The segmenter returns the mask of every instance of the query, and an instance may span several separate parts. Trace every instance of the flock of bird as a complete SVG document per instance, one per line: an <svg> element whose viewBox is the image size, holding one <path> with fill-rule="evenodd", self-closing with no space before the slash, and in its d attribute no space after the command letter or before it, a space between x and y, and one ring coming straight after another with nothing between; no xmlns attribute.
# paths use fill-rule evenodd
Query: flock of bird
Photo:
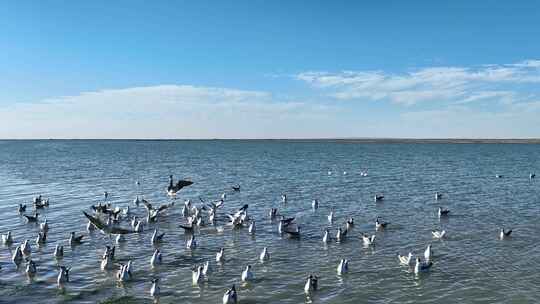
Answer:
<svg viewBox="0 0 540 304"><path fill-rule="evenodd" d="M113 207L111 203L107 203L108 193L104 193L105 202L91 206L91 212L83 211L83 215L89 220L86 226L87 231L99 230L105 234L115 236L115 243L126 242L125 234L142 233L148 223L159 221L160 215L175 205L175 201L158 206L153 205L142 197L137 196L133 202L137 207L142 204L147 212L146 219L140 219L136 216L131 216L129 205L125 208ZM201 204L198 206L189 200L185 201L181 212L185 222L178 226L188 236L185 246L190 249L197 248L197 241L194 232L203 225L214 224L218 220L217 212L225 204L226 194L222 194L221 199L214 202L207 202L200 198ZM19 204L17 212L26 218L27 223L39 223L39 230L36 240L37 247L45 243L50 229L48 221L39 222L39 210L50 206L49 200L39 195L33 199L34 213L28 214L26 204ZM99 265L103 271L117 269L116 278L122 282L132 280L132 261L119 265L115 264L115 247L106 245ZM397 261L402 265L409 267L417 275L431 270L433 253L431 244L428 244L422 257L413 258L412 251L405 255L397 254ZM29 240L25 240L13 250L12 261L18 268L24 261L26 274L31 278L35 276L38 270L36 263L31 258L32 246ZM277 208L272 208L268 214L272 221L277 222L278 233L294 239L301 238L301 228L295 221L295 217L286 217L280 214ZM229 222L233 229L247 227L249 234L256 234L256 221L248 215L249 204L245 204L231 214L226 214ZM341 242L345 240L348 233L354 225L354 217L348 217L344 227L338 227L334 239L328 227L323 231L322 242L327 243L332 241ZM208 260L204 264L195 266L192 270L193 284L199 284L205 281L209 273L210 264ZM194 183L188 180L180 180L175 184L171 174L166 194L175 198L179 191ZM319 276L310 273L305 280L304 293L309 294L317 292ZM69 282L70 267L61 264L58 268L57 283L61 288ZM237 303L238 295L234 283L223 295L223 304ZM69 246L76 246L84 242L85 235L71 232L67 240ZM242 283L253 281L254 275L251 265L246 265L241 274ZM158 298L160 294L159 278L152 278L149 292L152 297ZM150 258L151 267L155 267L162 263L162 252L157 247ZM349 269L349 260L342 258L337 266L337 275L345 275ZM376 239L376 234L369 235L362 232L362 244L366 247L374 246ZM2 245L9 246L14 244L13 234L9 231L1 236ZM165 234L154 229L151 239L152 244L156 245L162 242ZM57 243L53 255L60 262L64 255L64 246ZM270 261L270 249L264 246L259 258L262 263ZM374 224L376 231L383 230L390 224L377 217ZM216 263L222 263L225 258L225 249L221 247L215 256ZM498 237L502 240L511 237L512 231L500 228ZM441 218L450 216L450 210L439 207L436 214ZM443 231L432 231L433 239L444 239L448 232ZM312 210L319 209L320 201L315 198L312 202ZM376 203L384 200L384 194L376 194L373 199ZM335 222L333 208L328 215L328 222ZM281 194L281 203L286 204L288 199L286 194ZM443 199L443 193L435 192L436 201ZM231 188L236 192L240 191L240 185L236 185ZM121 227L122 222L129 222L129 228ZM534 179L536 174L530 173L529 178ZM361 176L368 176L363 171ZM495 177L502 178L502 174Z"/></svg>

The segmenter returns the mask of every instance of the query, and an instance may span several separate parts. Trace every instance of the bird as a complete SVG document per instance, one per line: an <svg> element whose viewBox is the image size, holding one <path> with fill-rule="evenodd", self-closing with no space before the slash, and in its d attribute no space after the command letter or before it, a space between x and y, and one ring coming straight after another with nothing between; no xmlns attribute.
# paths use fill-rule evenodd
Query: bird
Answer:
<svg viewBox="0 0 540 304"><path fill-rule="evenodd" d="M311 274L308 277L304 286L304 292L308 294L318 289L318 277Z"/></svg>
<svg viewBox="0 0 540 304"><path fill-rule="evenodd" d="M90 232L96 229L96 226L90 221L89 220L86 226L86 230L89 232Z"/></svg>
<svg viewBox="0 0 540 304"><path fill-rule="evenodd" d="M122 228L118 227L110 226L108 225L98 218L91 215L83 211L83 213L92 224L98 229L108 234L125 234L134 233L135 231Z"/></svg>
<svg viewBox="0 0 540 304"><path fill-rule="evenodd" d="M63 246L58 244L57 244L54 251L54 257L58 259L63 257L64 253Z"/></svg>
<svg viewBox="0 0 540 304"><path fill-rule="evenodd" d="M120 234L116 235L115 243L116 242L118 244L125 242L126 242L126 240L123 234Z"/></svg>
<svg viewBox="0 0 540 304"><path fill-rule="evenodd" d="M176 184L173 183L173 175L170 175L169 178L169 185L167 189L167 194L171 196L175 196L182 188L192 185L193 183L192 181L184 180L178 180Z"/></svg>
<svg viewBox="0 0 540 304"><path fill-rule="evenodd" d="M300 226L298 226L297 225L296 230L288 229L284 229L283 232L287 234L286 235L292 238L296 238L296 239L300 238Z"/></svg>
<svg viewBox="0 0 540 304"><path fill-rule="evenodd" d="M338 275L342 275L347 273L348 271L348 267L349 261L346 259L341 259L340 262L337 267L337 271Z"/></svg>
<svg viewBox="0 0 540 304"><path fill-rule="evenodd" d="M424 257L426 261L430 261L432 257L433 253L432 249L432 245L430 244L429 244L424 252Z"/></svg>
<svg viewBox="0 0 540 304"><path fill-rule="evenodd" d="M426 272L429 271L429 270L433 264L431 261L425 262L421 262L421 259L418 257L417 256L414 271L415 274L418 274L422 272Z"/></svg>
<svg viewBox="0 0 540 304"><path fill-rule="evenodd" d="M237 294L234 283L230 289L229 289L224 293L222 303L225 304L236 304L237 302Z"/></svg>
<svg viewBox="0 0 540 304"><path fill-rule="evenodd" d="M128 265L122 265L122 263L119 270L117 274L117 279L122 282L128 281L131 277L129 266L127 266L129 265L131 261L128 261L128 264Z"/></svg>
<svg viewBox="0 0 540 304"><path fill-rule="evenodd" d="M74 231L70 233L69 241L70 245L75 246L73 245L78 245L83 243L82 240L84 237L84 235L76 236Z"/></svg>
<svg viewBox="0 0 540 304"><path fill-rule="evenodd" d="M156 228L153 233L152 236L151 240L152 244L157 244L162 241L165 234L165 233L158 234L158 229Z"/></svg>
<svg viewBox="0 0 540 304"><path fill-rule="evenodd" d="M326 229L325 230L323 237L323 242L326 243L330 242L330 237L329 230L328 228Z"/></svg>
<svg viewBox="0 0 540 304"><path fill-rule="evenodd" d="M224 248L220 248L220 249L216 254L216 262L220 263L224 261Z"/></svg>
<svg viewBox="0 0 540 304"><path fill-rule="evenodd" d="M446 233L446 231L444 230L440 231L432 231L432 234L434 238L439 239L443 239L445 237Z"/></svg>
<svg viewBox="0 0 540 304"><path fill-rule="evenodd" d="M18 213L24 213L26 210L26 205L24 204L19 204L18 209Z"/></svg>
<svg viewBox="0 0 540 304"><path fill-rule="evenodd" d="M288 218L280 220L280 221L278 225L278 231L280 234L283 233L284 229L291 225L295 219L293 216L292 218Z"/></svg>
<svg viewBox="0 0 540 304"><path fill-rule="evenodd" d="M355 218L351 217L347 220L346 224L346 228L347 230L351 229L354 225L354 219Z"/></svg>
<svg viewBox="0 0 540 304"><path fill-rule="evenodd" d="M269 213L270 218L273 220L278 216L278 209L276 208L271 208L270 212Z"/></svg>
<svg viewBox="0 0 540 304"><path fill-rule="evenodd" d="M263 262L268 261L270 259L270 255L268 251L268 248L266 247L264 247L259 257L260 261Z"/></svg>
<svg viewBox="0 0 540 304"><path fill-rule="evenodd" d="M196 285L202 283L204 278L203 272L204 266L197 266L196 269L192 270L192 279L193 285Z"/></svg>
<svg viewBox="0 0 540 304"><path fill-rule="evenodd" d="M34 215L33 216L24 214L23 215L27 220L28 223L35 222L39 221L38 220L39 213L34 213Z"/></svg>
<svg viewBox="0 0 540 304"><path fill-rule="evenodd" d="M375 235L367 236L369 235L363 234L362 237L363 242L364 246L370 246L374 244L375 239Z"/></svg>
<svg viewBox="0 0 540 304"><path fill-rule="evenodd" d="M108 255L107 255L102 258L100 266L101 270L108 270L112 269L113 265L113 259Z"/></svg>
<svg viewBox="0 0 540 304"><path fill-rule="evenodd" d="M158 297L160 293L160 288L158 284L159 280L159 278L155 278L151 280L152 285L150 289L150 295L153 297Z"/></svg>
<svg viewBox="0 0 540 304"><path fill-rule="evenodd" d="M536 174L534 173L530 173L529 177L531 180L535 178L536 176Z"/></svg>
<svg viewBox="0 0 540 304"><path fill-rule="evenodd" d="M195 249L197 245L197 243L195 239L195 236L193 235L191 235L186 244L186 247L189 249Z"/></svg>
<svg viewBox="0 0 540 304"><path fill-rule="evenodd" d="M384 195L380 194L376 194L374 198L375 202L382 201L384 199Z"/></svg>
<svg viewBox="0 0 540 304"><path fill-rule="evenodd" d="M348 230L347 229L343 230L341 227L339 227L336 234L336 241L339 242L343 241L345 238L347 234Z"/></svg>
<svg viewBox="0 0 540 304"><path fill-rule="evenodd" d="M27 261L26 267L25 271L28 276L31 277L35 276L36 272L37 274L37 270L36 263L32 260L31 259Z"/></svg>
<svg viewBox="0 0 540 304"><path fill-rule="evenodd" d="M327 217L328 218L328 222L332 223L334 218L334 211L331 211Z"/></svg>
<svg viewBox="0 0 540 304"><path fill-rule="evenodd" d="M241 190L241 189L240 185L235 185L237 186L232 186L233 191L236 191L237 192Z"/></svg>
<svg viewBox="0 0 540 304"><path fill-rule="evenodd" d="M49 227L47 219L46 218L44 222L40 224L40 230L44 232L45 233L47 233L49 231Z"/></svg>
<svg viewBox="0 0 540 304"><path fill-rule="evenodd" d="M387 222L383 222L379 221L379 217L377 217L375 223L376 230L378 230L386 228L389 223Z"/></svg>
<svg viewBox="0 0 540 304"><path fill-rule="evenodd" d="M158 249L156 249L153 254L150 261L152 267L156 267L158 265L162 263L162 254L160 250Z"/></svg>
<svg viewBox="0 0 540 304"><path fill-rule="evenodd" d="M13 243L13 239L12 236L11 231L9 231L5 234L2 234L2 244L9 246L10 245Z"/></svg>
<svg viewBox="0 0 540 304"><path fill-rule="evenodd" d="M256 221L252 220L249 226L249 229L248 230L250 234L255 234L256 230L255 222Z"/></svg>
<svg viewBox="0 0 540 304"><path fill-rule="evenodd" d="M512 230L508 230L506 231L503 227L502 229L501 227L499 236L501 240L505 239L510 237L512 233Z"/></svg>
<svg viewBox="0 0 540 304"><path fill-rule="evenodd" d="M443 195L441 194L443 193L435 192L435 200L437 200L441 199Z"/></svg>
<svg viewBox="0 0 540 304"><path fill-rule="evenodd" d="M36 244L39 246L45 243L47 238L47 233L45 232L38 232L38 235L36 239Z"/></svg>
<svg viewBox="0 0 540 304"><path fill-rule="evenodd" d="M287 203L288 201L287 196L286 194L282 194L281 197L282 204L283 203Z"/></svg>
<svg viewBox="0 0 540 304"><path fill-rule="evenodd" d="M69 272L71 269L71 267L59 266L59 272L57 278L57 284L60 285L69 282Z"/></svg>
<svg viewBox="0 0 540 304"><path fill-rule="evenodd" d="M25 240L21 246L21 250L24 255L26 256L30 255L32 250L31 249L31 244L30 246L29 240Z"/></svg>
<svg viewBox="0 0 540 304"><path fill-rule="evenodd" d="M398 253L398 259L402 265L410 266L410 265L412 261L412 254L410 251L409 254L407 256L403 256Z"/></svg>
<svg viewBox="0 0 540 304"><path fill-rule="evenodd" d="M252 266L251 265L247 265L244 271L242 272L241 279L244 282L248 282L253 280L254 278L253 272L251 270Z"/></svg>
<svg viewBox="0 0 540 304"><path fill-rule="evenodd" d="M450 211L451 210L441 208L440 206L438 209L438 216L441 217L445 217L449 215Z"/></svg>
<svg viewBox="0 0 540 304"><path fill-rule="evenodd" d="M13 252L12 258L12 262L17 265L17 268L21 262L23 258L23 254L21 248L21 246L17 246L14 253Z"/></svg>
<svg viewBox="0 0 540 304"><path fill-rule="evenodd" d="M138 233L142 233L144 229L143 226L144 228L142 221L138 221L136 224L134 231L134 232Z"/></svg>
<svg viewBox="0 0 540 304"><path fill-rule="evenodd" d="M207 274L208 276L210 269L210 264L208 260L203 264L203 268L202 273L205 278L208 279L208 278Z"/></svg>
<svg viewBox="0 0 540 304"><path fill-rule="evenodd" d="M319 208L319 201L318 199L314 199L312 202L312 209L315 210Z"/></svg>

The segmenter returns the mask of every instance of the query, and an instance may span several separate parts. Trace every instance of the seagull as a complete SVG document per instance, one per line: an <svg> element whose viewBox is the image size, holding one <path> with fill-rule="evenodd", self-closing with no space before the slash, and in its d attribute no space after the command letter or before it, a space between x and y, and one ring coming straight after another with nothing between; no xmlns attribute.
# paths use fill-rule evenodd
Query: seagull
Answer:
<svg viewBox="0 0 540 304"><path fill-rule="evenodd" d="M2 244L9 246L10 245L13 243L13 239L11 233L11 231L9 231L5 234L2 234Z"/></svg>
<svg viewBox="0 0 540 304"><path fill-rule="evenodd" d="M126 240L123 234L118 234L116 237L115 242L118 244L125 242L126 242Z"/></svg>
<svg viewBox="0 0 540 304"><path fill-rule="evenodd" d="M239 184L235 186L232 186L233 191L236 191L237 192L241 190L241 188Z"/></svg>
<svg viewBox="0 0 540 304"><path fill-rule="evenodd" d="M57 244L55 248L54 253L55 258L57 258L58 259L63 257L64 253L63 246L58 244Z"/></svg>
<svg viewBox="0 0 540 304"><path fill-rule="evenodd" d="M158 284L159 280L159 278L156 278L151 280L152 284L150 291L150 295L153 297L158 297L160 293L160 288Z"/></svg>
<svg viewBox="0 0 540 304"><path fill-rule="evenodd" d="M509 230L507 231L503 228L500 229L500 234L499 236L501 240L505 239L511 236L512 230Z"/></svg>
<svg viewBox="0 0 540 304"><path fill-rule="evenodd" d="M20 246L17 246L14 253L13 254L12 259L13 263L17 265L17 268L21 262L23 258L23 254Z"/></svg>
<svg viewBox="0 0 540 304"><path fill-rule="evenodd" d="M380 194L376 194L374 198L375 202L382 201L384 199L384 195Z"/></svg>
<svg viewBox="0 0 540 304"><path fill-rule="evenodd" d="M351 217L347 220L346 224L346 228L347 230L351 229L354 225L354 219L355 218Z"/></svg>
<svg viewBox="0 0 540 304"><path fill-rule="evenodd" d="M283 230L289 237L294 238L300 238L300 226L298 226L297 225L296 230L286 229Z"/></svg>
<svg viewBox="0 0 540 304"><path fill-rule="evenodd" d="M112 269L113 265L113 259L108 255L106 255L102 258L100 268L101 266L101 270L108 270Z"/></svg>
<svg viewBox="0 0 540 304"><path fill-rule="evenodd" d="M203 266L199 266L195 269L197 270L192 270L192 279L193 285L201 284L204 278L203 271L204 267Z"/></svg>
<svg viewBox="0 0 540 304"><path fill-rule="evenodd" d="M234 283L231 288L226 291L223 296L223 300L222 303L225 304L236 304L237 302L237 294Z"/></svg>
<svg viewBox="0 0 540 304"><path fill-rule="evenodd" d="M278 209L276 208L271 208L270 213L269 211L269 215L272 220L276 218L278 214Z"/></svg>
<svg viewBox="0 0 540 304"><path fill-rule="evenodd" d="M253 280L254 278L253 272L251 270L251 265L247 265L245 269L242 273L241 278L243 282L248 282Z"/></svg>
<svg viewBox="0 0 540 304"><path fill-rule="evenodd" d="M45 207L49 207L49 199L41 199L37 200L35 198L33 204L35 209L41 209Z"/></svg>
<svg viewBox="0 0 540 304"><path fill-rule="evenodd" d="M536 177L535 173L530 173L529 177L531 180L535 178Z"/></svg>
<svg viewBox="0 0 540 304"><path fill-rule="evenodd" d="M386 228L389 223L387 222L383 222L379 221L379 217L377 217L375 222L376 230L378 230Z"/></svg>
<svg viewBox="0 0 540 304"><path fill-rule="evenodd" d="M363 243L365 247L370 246L374 244L375 236L376 235L367 236L369 235L363 234L362 237Z"/></svg>
<svg viewBox="0 0 540 304"><path fill-rule="evenodd" d="M62 285L64 283L69 282L69 272L71 269L71 267L68 268L64 266L59 266L59 272L57 277L57 281L58 285Z"/></svg>
<svg viewBox="0 0 540 304"><path fill-rule="evenodd" d="M334 211L331 211L329 215L327 216L328 220L328 222L332 223L333 221L334 215Z"/></svg>
<svg viewBox="0 0 540 304"><path fill-rule="evenodd" d="M23 215L27 220L28 223L33 222L37 222L38 220L39 213L34 213L34 216L32 216L24 214Z"/></svg>
<svg viewBox="0 0 540 304"><path fill-rule="evenodd" d="M82 240L84 236L84 235L77 236L76 237L75 232L71 232L70 235L69 240L69 244L70 242L71 246L82 244Z"/></svg>
<svg viewBox="0 0 540 304"><path fill-rule="evenodd" d="M47 234L46 232L38 232L38 236L36 240L36 243L38 246L45 243L46 242Z"/></svg>
<svg viewBox="0 0 540 304"><path fill-rule="evenodd" d="M224 261L224 248L220 248L220 252L219 250L216 254L216 262L220 263Z"/></svg>
<svg viewBox="0 0 540 304"><path fill-rule="evenodd" d="M330 241L330 237L329 230L328 228L326 229L325 230L323 237L323 241L324 243L328 243Z"/></svg>
<svg viewBox="0 0 540 304"><path fill-rule="evenodd" d="M256 221L252 220L249 226L249 229L248 230L250 234L255 234L256 230L255 222Z"/></svg>
<svg viewBox="0 0 540 304"><path fill-rule="evenodd" d="M186 247L189 249L195 249L197 245L197 243L195 239L195 236L193 235L191 235L186 244Z"/></svg>
<svg viewBox="0 0 540 304"><path fill-rule="evenodd" d="M403 256L398 253L398 258L400 262L400 264L408 266L410 266L410 265L412 261L412 254L410 251L409 254L407 256Z"/></svg>
<svg viewBox="0 0 540 304"><path fill-rule="evenodd" d="M209 274L210 268L209 262L208 260L203 264L203 268L202 273L205 278L208 279L207 274Z"/></svg>
<svg viewBox="0 0 540 304"><path fill-rule="evenodd" d="M305 293L309 294L310 293L317 290L318 286L318 277L310 274L307 279L305 284L304 289Z"/></svg>
<svg viewBox="0 0 540 304"><path fill-rule="evenodd" d="M348 271L348 267L349 261L346 259L341 259L339 264L337 268L337 271L338 275L342 275L347 273Z"/></svg>
<svg viewBox="0 0 540 304"><path fill-rule="evenodd" d="M278 225L278 231L280 234L283 233L284 228L287 228L290 224L291 226L292 222L296 219L293 217L292 218L288 218L280 220L279 224Z"/></svg>
<svg viewBox="0 0 540 304"><path fill-rule="evenodd" d="M152 244L156 244L162 241L165 234L166 233L158 234L157 228L155 228L151 240Z"/></svg>
<svg viewBox="0 0 540 304"><path fill-rule="evenodd" d="M26 211L26 207L25 203L23 206L23 204L19 204L18 208L18 212L20 213L24 213Z"/></svg>
<svg viewBox="0 0 540 304"><path fill-rule="evenodd" d="M431 261L426 262L428 263L422 262L421 263L421 259L418 257L417 256L414 271L415 274L418 274L422 272L426 272L429 271L429 270L433 264Z"/></svg>
<svg viewBox="0 0 540 304"><path fill-rule="evenodd" d="M438 209L438 216L441 217L445 217L449 215L450 211L451 210L446 209L442 209L440 206Z"/></svg>
<svg viewBox="0 0 540 304"><path fill-rule="evenodd" d="M312 209L315 210L319 208L319 201L318 199L314 199L312 202Z"/></svg>
<svg viewBox="0 0 540 304"><path fill-rule="evenodd" d="M437 200L441 199L443 195L441 194L443 193L435 192L435 200Z"/></svg>
<svg viewBox="0 0 540 304"><path fill-rule="evenodd" d="M115 254L115 248L117 247L113 246L112 249L110 246L106 246L105 250L102 256L102 259L105 259L107 257L111 258L111 260L114 260Z"/></svg>
<svg viewBox="0 0 540 304"><path fill-rule="evenodd" d="M143 230L144 230L142 221L138 221L136 224L134 231L134 232L139 233L143 232Z"/></svg>
<svg viewBox="0 0 540 304"><path fill-rule="evenodd" d="M287 197L287 195L286 194L282 194L281 197L281 199L282 203L286 203L288 202Z"/></svg>
<svg viewBox="0 0 540 304"><path fill-rule="evenodd" d="M444 230L440 231L432 231L432 234L434 238L439 239L443 239L445 237L446 233L446 231Z"/></svg>
<svg viewBox="0 0 540 304"><path fill-rule="evenodd" d="M21 246L21 250L24 255L26 256L30 255L32 250L31 249L31 244L30 246L29 240L25 240Z"/></svg>
<svg viewBox="0 0 540 304"><path fill-rule="evenodd" d="M183 188L189 186L193 184L193 182L192 181L184 180L179 180L175 185L173 182L173 175L170 175L169 178L169 185L167 189L167 194L170 196L175 196L179 190L180 191Z"/></svg>
<svg viewBox="0 0 540 304"><path fill-rule="evenodd" d="M433 245L429 244L424 252L424 257L426 261L430 261L433 254L432 247L432 246Z"/></svg>
<svg viewBox="0 0 540 304"><path fill-rule="evenodd" d="M262 253L261 251L260 258L259 256L261 262L264 262L269 260L270 259L270 255L268 251L268 248L266 247L264 247Z"/></svg>
<svg viewBox="0 0 540 304"><path fill-rule="evenodd" d="M47 233L49 229L49 227L47 219L46 218L44 222L40 224L40 230L44 232L45 233Z"/></svg>
<svg viewBox="0 0 540 304"><path fill-rule="evenodd" d="M158 265L162 263L162 254L159 249L156 249L153 254L150 261L152 267L156 267Z"/></svg>
<svg viewBox="0 0 540 304"><path fill-rule="evenodd" d="M341 229L343 228L339 227L337 232L336 235L336 241L339 242L343 241L344 240L346 236L348 231L347 229L343 230Z"/></svg>

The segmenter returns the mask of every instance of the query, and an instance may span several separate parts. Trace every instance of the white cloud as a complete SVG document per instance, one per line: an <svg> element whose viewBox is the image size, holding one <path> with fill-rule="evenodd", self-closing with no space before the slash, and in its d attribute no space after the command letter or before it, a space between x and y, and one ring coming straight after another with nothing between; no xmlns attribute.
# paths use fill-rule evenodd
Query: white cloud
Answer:
<svg viewBox="0 0 540 304"><path fill-rule="evenodd" d="M227 137L250 138L308 137L319 131L322 136L335 136L323 128L329 117L339 111L336 107L304 102L286 101L276 101L269 92L247 91L223 88L199 87L184 85L163 85L156 86L106 90L82 93L78 95L53 98L34 103L19 103L0 108L0 138L218 138Z"/></svg>
<svg viewBox="0 0 540 304"><path fill-rule="evenodd" d="M515 84L523 85L540 83L540 60L528 60L516 64L496 65L486 65L472 68L460 67L431 67L400 74L386 73L382 71L345 71L336 73L324 72L306 72L298 74L295 78L327 92L330 96L344 100L386 100L398 104L411 105L428 101L456 103L465 103L487 98L502 100L508 104L510 98L516 97L522 92L509 92L507 87Z"/></svg>

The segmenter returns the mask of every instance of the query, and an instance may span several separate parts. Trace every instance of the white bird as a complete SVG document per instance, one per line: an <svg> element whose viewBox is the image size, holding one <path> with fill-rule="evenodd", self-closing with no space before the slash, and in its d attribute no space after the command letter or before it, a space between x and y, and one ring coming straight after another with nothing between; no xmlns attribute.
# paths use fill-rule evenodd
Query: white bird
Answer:
<svg viewBox="0 0 540 304"><path fill-rule="evenodd" d="M63 257L64 253L63 246L58 244L57 244L54 251L54 257L58 259Z"/></svg>
<svg viewBox="0 0 540 304"><path fill-rule="evenodd" d="M323 241L324 243L328 243L330 240L329 230L327 229L326 228L323 236Z"/></svg>
<svg viewBox="0 0 540 304"><path fill-rule="evenodd" d="M328 216L328 220L331 224L333 222L334 216L334 211L331 211L329 215Z"/></svg>
<svg viewBox="0 0 540 304"><path fill-rule="evenodd" d="M339 264L337 268L337 271L338 275L342 275L347 273L348 271L348 267L349 261L346 259L341 259Z"/></svg>
<svg viewBox="0 0 540 304"><path fill-rule="evenodd" d="M241 278L243 282L245 282L252 281L254 277L253 272L251 270L251 265L247 265L245 269L242 273Z"/></svg>
<svg viewBox="0 0 540 304"><path fill-rule="evenodd" d="M27 256L31 254L31 246L29 242L29 240L25 240L21 246L21 250L23 254Z"/></svg>
<svg viewBox="0 0 540 304"><path fill-rule="evenodd" d="M446 231L444 230L440 231L432 231L432 234L434 238L439 239L443 239L445 237L446 233Z"/></svg>
<svg viewBox="0 0 540 304"><path fill-rule="evenodd" d="M266 247L264 247L260 255L260 257L259 257L261 262L264 262L269 260L270 259L270 255L268 251L268 248Z"/></svg>
<svg viewBox="0 0 540 304"><path fill-rule="evenodd" d="M387 222L383 222L379 221L379 217L377 217L376 220L375 224L376 228L376 230L378 230L383 229L387 227L389 223Z"/></svg>
<svg viewBox="0 0 540 304"><path fill-rule="evenodd" d="M227 199L226 198L226 193L222 193L221 198L223 200Z"/></svg>
<svg viewBox="0 0 540 304"><path fill-rule="evenodd" d="M220 263L224 261L224 248L220 248L220 251L216 253L216 262Z"/></svg>
<svg viewBox="0 0 540 304"><path fill-rule="evenodd" d="M197 244L196 239L195 241L195 236L193 235L191 235L186 244L186 246L188 249L192 249L196 248Z"/></svg>
<svg viewBox="0 0 540 304"><path fill-rule="evenodd" d="M506 231L503 227L502 229L501 227L499 236L501 240L505 239L511 236L512 230L510 230Z"/></svg>
<svg viewBox="0 0 540 304"><path fill-rule="evenodd" d="M318 286L318 277L313 275L309 275L304 286L304 290L306 294L308 294L312 292L317 290Z"/></svg>
<svg viewBox="0 0 540 304"><path fill-rule="evenodd" d="M20 246L17 246L14 253L13 252L12 259L13 263L17 265L18 266L21 262L23 258L23 254L21 249Z"/></svg>
<svg viewBox="0 0 540 304"><path fill-rule="evenodd" d="M10 246L13 242L13 237L12 239L11 231L9 231L5 234L2 234L2 244Z"/></svg>
<svg viewBox="0 0 540 304"><path fill-rule="evenodd" d="M236 304L237 302L237 294L234 283L230 289L229 289L224 293L222 303L225 304Z"/></svg>
<svg viewBox="0 0 540 304"><path fill-rule="evenodd" d="M314 199L312 202L312 209L315 210L319 208L319 201L318 199Z"/></svg>
<svg viewBox="0 0 540 304"><path fill-rule="evenodd" d="M435 200L437 200L441 199L443 195L441 193L437 192L435 192Z"/></svg>
<svg viewBox="0 0 540 304"><path fill-rule="evenodd" d="M130 209L129 205L127 206L125 207L127 208L122 209L122 213L124 216L128 216L130 213Z"/></svg>
<svg viewBox="0 0 540 304"><path fill-rule="evenodd" d="M156 267L158 265L162 263L162 254L159 249L156 249L153 254L150 261L152 267Z"/></svg>
<svg viewBox="0 0 540 304"><path fill-rule="evenodd" d="M151 240L152 244L157 244L162 241L165 234L166 233L158 234L157 228L156 228L153 233Z"/></svg>
<svg viewBox="0 0 540 304"><path fill-rule="evenodd" d="M367 236L369 235L363 234L362 237L363 242L364 246L370 246L374 244L375 236L376 235Z"/></svg>
<svg viewBox="0 0 540 304"><path fill-rule="evenodd" d="M201 284L204 278L203 271L204 266L199 266L196 268L197 269L192 271L192 279L193 285Z"/></svg>
<svg viewBox="0 0 540 304"><path fill-rule="evenodd" d="M59 272L57 277L57 281L58 285L61 285L67 282L69 282L69 270L70 272L71 268L72 267L68 268L64 266L60 266L59 268Z"/></svg>
<svg viewBox="0 0 540 304"><path fill-rule="evenodd" d="M46 218L44 222L40 224L40 230L44 232L45 233L47 233L49 229L49 227L47 219Z"/></svg>
<svg viewBox="0 0 540 304"><path fill-rule="evenodd" d="M281 197L281 199L282 203L286 203L288 202L287 197L287 195L286 194L282 194Z"/></svg>
<svg viewBox="0 0 540 304"><path fill-rule="evenodd" d="M249 226L249 229L248 230L250 234L255 234L256 230L255 222L256 221L252 220Z"/></svg>
<svg viewBox="0 0 540 304"><path fill-rule="evenodd" d="M421 262L421 260L418 256L416 259L416 264L414 269L414 273L417 274L422 273L420 272L425 272L429 271L429 270L433 264L429 260L426 264L426 262Z"/></svg>
<svg viewBox="0 0 540 304"><path fill-rule="evenodd" d="M101 263L100 268L101 266L101 270L108 270L112 269L113 265L113 259L108 255L104 257L103 256Z"/></svg>
<svg viewBox="0 0 540 304"><path fill-rule="evenodd" d="M139 233L143 232L143 225L142 221L137 221L136 225L135 226L135 232Z"/></svg>
<svg viewBox="0 0 540 304"><path fill-rule="evenodd" d="M412 261L412 254L410 251L409 254L407 256L403 256L398 253L398 258L400 262L400 264L408 266L410 266L410 265Z"/></svg>
<svg viewBox="0 0 540 304"><path fill-rule="evenodd" d="M122 282L128 281L130 277L128 272L127 269L126 265L121 265L119 270L117 274L117 279Z"/></svg>
<svg viewBox="0 0 540 304"><path fill-rule="evenodd" d="M210 265L208 260L203 264L203 268L202 273L203 275L207 280L208 276L210 269Z"/></svg>
<svg viewBox="0 0 540 304"><path fill-rule="evenodd" d="M433 254L432 247L432 246L433 245L429 244L424 252L424 257L426 261L430 261Z"/></svg>
<svg viewBox="0 0 540 304"><path fill-rule="evenodd" d="M38 232L38 235L36 239L36 244L39 246L45 243L47 235L46 232Z"/></svg>
<svg viewBox="0 0 540 304"><path fill-rule="evenodd" d="M343 231L341 227L339 227L336 234L336 241L339 242L343 241L344 240L346 236L348 231L347 230Z"/></svg>
<svg viewBox="0 0 540 304"><path fill-rule="evenodd" d="M134 216L131 221L130 223L132 228L135 229L136 226L139 221L137 216Z"/></svg>
<svg viewBox="0 0 540 304"><path fill-rule="evenodd" d="M158 297L160 293L160 288L158 284L159 280L160 279L156 278L151 280L152 284L150 291L150 295L153 297Z"/></svg>

